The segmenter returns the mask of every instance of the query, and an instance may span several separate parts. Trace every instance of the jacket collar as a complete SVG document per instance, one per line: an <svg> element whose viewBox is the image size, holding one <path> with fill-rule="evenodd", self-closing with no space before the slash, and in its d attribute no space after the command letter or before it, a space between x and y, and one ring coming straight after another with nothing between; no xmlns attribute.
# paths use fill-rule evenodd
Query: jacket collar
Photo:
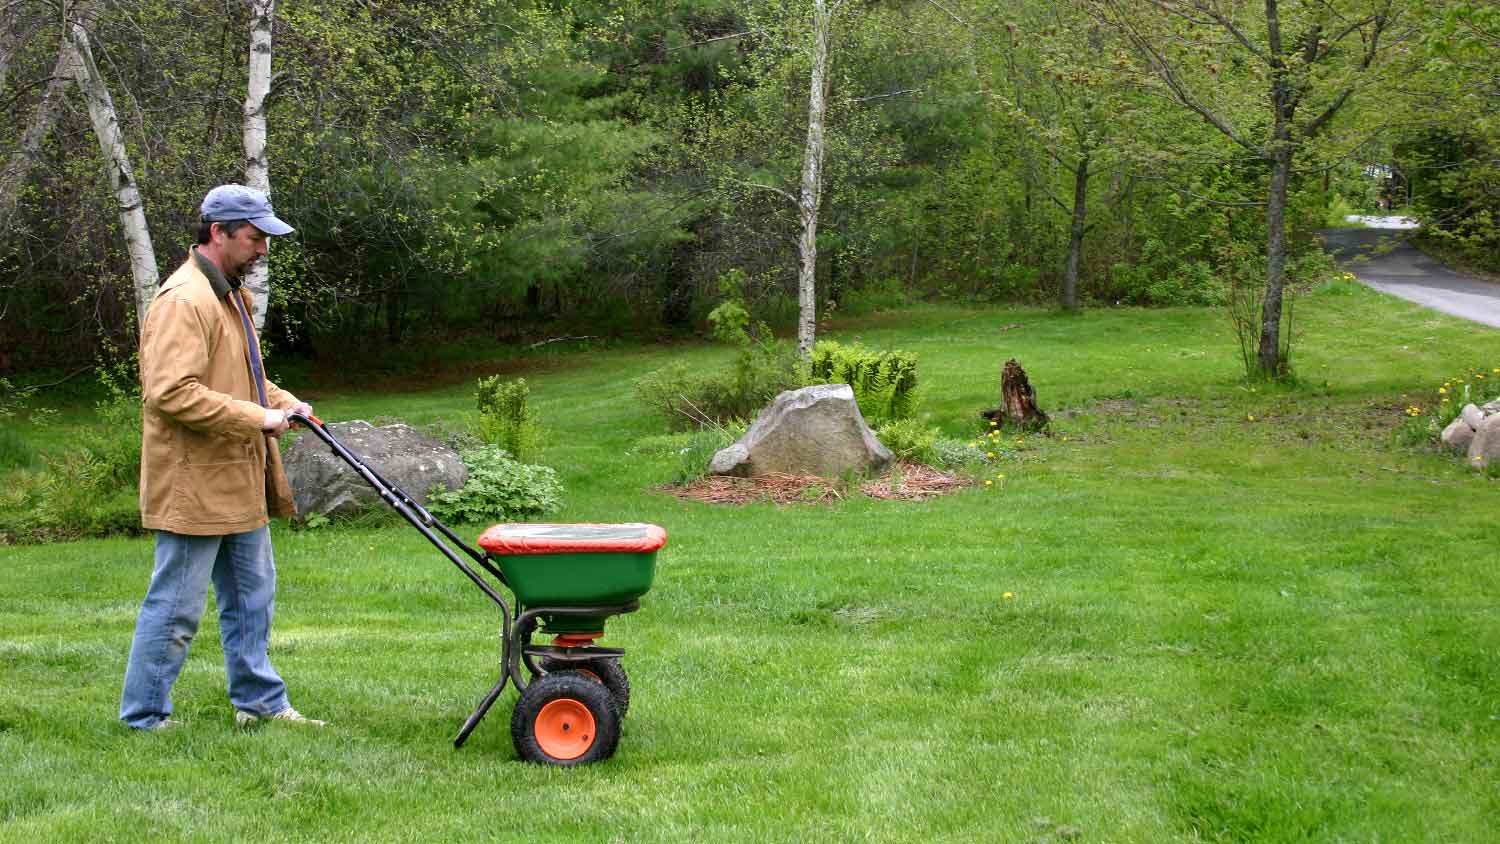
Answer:
<svg viewBox="0 0 1500 844"><path fill-rule="evenodd" d="M227 277L212 261L201 255L195 245L189 250L193 260L199 270L208 280L217 298L223 299L233 290L238 290L241 285L240 279Z"/></svg>

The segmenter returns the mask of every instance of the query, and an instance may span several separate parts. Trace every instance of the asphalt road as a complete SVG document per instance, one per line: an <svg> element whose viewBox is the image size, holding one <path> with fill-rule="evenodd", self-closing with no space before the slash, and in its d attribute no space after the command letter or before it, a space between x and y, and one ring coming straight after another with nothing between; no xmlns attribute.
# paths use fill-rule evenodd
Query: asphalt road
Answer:
<svg viewBox="0 0 1500 844"><path fill-rule="evenodd" d="M1325 249L1362 283L1381 291L1439 311L1490 326L1500 327L1500 285L1462 274L1445 267L1405 242L1405 230L1411 228L1398 218L1372 218L1370 224L1392 226L1388 228L1337 229L1321 232Z"/></svg>

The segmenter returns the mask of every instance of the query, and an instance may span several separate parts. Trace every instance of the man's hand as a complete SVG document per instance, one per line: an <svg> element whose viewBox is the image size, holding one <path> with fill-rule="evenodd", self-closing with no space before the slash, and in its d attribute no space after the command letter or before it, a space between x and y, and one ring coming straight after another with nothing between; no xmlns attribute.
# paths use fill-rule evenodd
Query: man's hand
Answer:
<svg viewBox="0 0 1500 844"><path fill-rule="evenodd" d="M273 437L278 437L287 431L289 426L285 411L267 408L261 430Z"/></svg>
<svg viewBox="0 0 1500 844"><path fill-rule="evenodd" d="M309 403L303 402L299 402L287 409L286 413L290 414L295 413L300 414L306 417L314 417L314 412L312 407Z"/></svg>

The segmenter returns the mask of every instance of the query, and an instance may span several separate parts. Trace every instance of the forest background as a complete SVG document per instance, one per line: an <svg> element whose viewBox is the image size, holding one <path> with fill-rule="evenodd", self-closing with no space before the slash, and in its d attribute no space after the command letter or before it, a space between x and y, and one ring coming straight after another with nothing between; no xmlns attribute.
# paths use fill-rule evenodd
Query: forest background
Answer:
<svg viewBox="0 0 1500 844"><path fill-rule="evenodd" d="M799 321L799 274L819 317L916 299L1084 304L1227 305L1244 315L1247 370L1260 334L1263 374L1280 375L1282 328L1264 335L1265 300L1328 268L1312 234L1352 211L1392 207L1422 220L1427 244L1472 267L1500 270L1500 10L1487 3L1434 0L1337 0L1240 4L1203 0L808 0L630 0L293 3L17 0L0 9L0 374L85 366L134 349L141 260L165 275L183 259L206 188L254 177L253 122L262 120L264 169L278 214L299 229L273 246L263 333L272 353L341 360L349 349L486 335L519 343L566 335L658 337L702 331L709 311L731 298L780 331ZM257 36L273 61L258 71L246 58Z"/></svg>

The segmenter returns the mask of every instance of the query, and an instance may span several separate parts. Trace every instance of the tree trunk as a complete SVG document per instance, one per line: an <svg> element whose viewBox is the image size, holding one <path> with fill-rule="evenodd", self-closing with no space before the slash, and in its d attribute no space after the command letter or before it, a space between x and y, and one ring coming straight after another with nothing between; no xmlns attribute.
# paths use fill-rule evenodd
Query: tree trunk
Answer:
<svg viewBox="0 0 1500 844"><path fill-rule="evenodd" d="M138 327L142 326L158 285L158 273L142 200L129 164L122 131L106 84L94 60L87 33L78 22L68 24L70 38L65 47L73 77L86 96L90 118L104 158L108 180L116 196L130 260L136 301Z"/></svg>
<svg viewBox="0 0 1500 844"><path fill-rule="evenodd" d="M46 137L52 130L64 91L71 82L71 50L68 45L68 36L64 34L54 68L17 148L10 157L0 175L0 237L8 232L12 216L18 203L20 194Z"/></svg>
<svg viewBox="0 0 1500 844"><path fill-rule="evenodd" d="M1261 328L1258 355L1258 367L1263 377L1278 378L1285 374L1287 363L1282 357L1281 328L1286 255L1285 226L1288 181L1292 163L1292 150L1284 132L1279 132L1272 155L1272 170L1267 209L1268 243L1267 247L1268 269L1265 294L1262 306Z"/></svg>
<svg viewBox="0 0 1500 844"><path fill-rule="evenodd" d="M1047 425L1050 417L1036 406L1035 394L1021 365L1014 359L1009 359L1003 367L1001 386L1001 407L980 412L981 417L988 419L1002 427L1008 426L1025 430L1039 430Z"/></svg>
<svg viewBox="0 0 1500 844"><path fill-rule="evenodd" d="M275 0L254 0L251 4L251 25L248 81L243 120L243 141L245 157L245 185L270 195L269 170L266 148L267 126L267 100L270 91L272 46L272 25L274 20ZM269 270L267 257L257 261L242 282L252 296L252 317L257 333L263 329L269 294Z"/></svg>
<svg viewBox="0 0 1500 844"><path fill-rule="evenodd" d="M829 44L830 17L825 0L814 0L813 22L814 32L807 134L799 204L802 230L799 246L800 255L798 352L804 358L810 357L816 330L816 266L817 259L816 236L821 194L821 168L824 152L823 124L826 111L828 50Z"/></svg>
<svg viewBox="0 0 1500 844"><path fill-rule="evenodd" d="M1086 205L1090 159L1088 154L1084 152L1075 168L1075 182L1074 201L1072 210L1070 236L1062 293L1062 306L1069 311L1077 310L1077 290L1078 270L1087 214Z"/></svg>

